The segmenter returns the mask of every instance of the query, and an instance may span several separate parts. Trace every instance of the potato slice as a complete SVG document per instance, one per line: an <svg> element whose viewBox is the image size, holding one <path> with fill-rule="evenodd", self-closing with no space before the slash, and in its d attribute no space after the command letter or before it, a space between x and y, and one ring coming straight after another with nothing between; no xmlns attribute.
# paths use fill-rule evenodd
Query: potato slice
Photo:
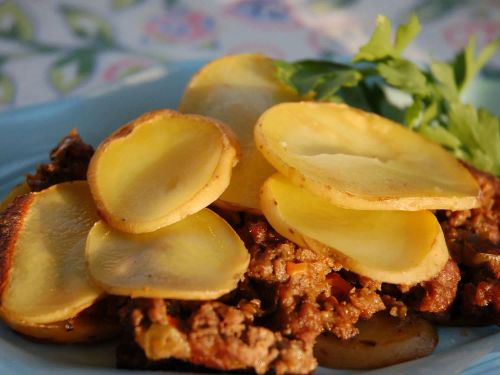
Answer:
<svg viewBox="0 0 500 375"><path fill-rule="evenodd" d="M89 164L88 179L91 190L101 216L112 226L123 231L135 233L151 232L180 220L187 216L200 210L216 200L229 185L232 169L237 162L238 143L231 131L222 124L214 120L194 115L184 115L171 110L159 110L145 114L119 129L100 144Z"/></svg>
<svg viewBox="0 0 500 375"><path fill-rule="evenodd" d="M101 289L92 283L86 272L84 254L86 237L90 229L98 218L86 181L58 184L39 193L33 193L19 197L13 203L3 214L0 220L0 311L8 320L22 324L42 324L55 322L71 318L94 302L102 293Z"/></svg>
<svg viewBox="0 0 500 375"><path fill-rule="evenodd" d="M249 255L242 241L227 222L208 209L204 209L180 221L152 233L142 234L128 234L113 229L101 221L94 225L87 240L86 253L89 271L92 278L107 291L112 294L136 297L181 299L185 300L202 299L215 299L235 288L246 270L249 262Z"/></svg>
<svg viewBox="0 0 500 375"><path fill-rule="evenodd" d="M9 204L13 202L16 197L22 195L26 194L30 192L30 188L26 182L23 182L13 187L0 203L0 212L7 208Z"/></svg>
<svg viewBox="0 0 500 375"><path fill-rule="evenodd" d="M295 183L302 185L312 192L341 207L365 210L407 210L440 209L462 210L478 206L478 185L469 172L450 154L440 146L385 118L340 104L303 102L278 105L263 113L255 129L256 144L271 164Z"/></svg>
<svg viewBox="0 0 500 375"><path fill-rule="evenodd" d="M341 340L331 334L324 334L318 337L314 350L315 356L321 366L339 369L370 369L388 366L430 355L438 343L438 336L435 328L426 320L416 317L408 317L404 320L389 316L384 312L377 314L369 320L359 321L358 326L360 334L348 340Z"/></svg>
<svg viewBox="0 0 500 375"><path fill-rule="evenodd" d="M435 216L430 211L379 211L351 210L338 207L298 186L294 185L281 175L275 174L266 181L261 190L261 201L263 213L275 230L285 237L301 246L330 255L338 260L347 269L375 280L398 284L411 284L431 278L443 268L449 256L441 228Z"/></svg>
<svg viewBox="0 0 500 375"><path fill-rule="evenodd" d="M264 111L277 103L295 101L300 100L298 95L275 78L275 70L272 60L260 54L241 54L222 57L211 62L203 67L198 73L193 76L186 89L179 107L180 112L201 114L221 120L233 129L240 141L242 149L242 160L234 171L232 181L228 188L217 202L222 207L239 210L260 211L258 199L258 192L265 179L275 171L255 148L253 137L253 129L257 119Z"/></svg>
<svg viewBox="0 0 500 375"><path fill-rule="evenodd" d="M68 321L64 321L35 325L24 325L17 322L13 322L5 321L8 326L15 331L31 339L58 344L64 344L87 343L103 341L117 337L120 331L118 321L114 322L106 321L103 322L77 318L71 324L71 328L68 329L69 325Z"/></svg>
<svg viewBox="0 0 500 375"><path fill-rule="evenodd" d="M44 324L28 325L13 321L4 318L4 322L15 331L31 339L60 344L97 342L110 339L115 337L120 333L120 328L118 316L112 318L105 315L105 313L99 310L100 304L107 303L105 298L80 313L76 316L67 320ZM118 306L116 306L116 312L118 312Z"/></svg>

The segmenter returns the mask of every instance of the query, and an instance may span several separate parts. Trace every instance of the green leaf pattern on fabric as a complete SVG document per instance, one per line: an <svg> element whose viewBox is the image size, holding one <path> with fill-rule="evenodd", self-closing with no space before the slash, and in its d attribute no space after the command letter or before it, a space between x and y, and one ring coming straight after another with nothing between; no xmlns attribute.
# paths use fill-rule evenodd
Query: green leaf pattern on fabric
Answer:
<svg viewBox="0 0 500 375"><path fill-rule="evenodd" d="M112 8L115 10L123 10L134 6L140 4L138 3L142 3L145 0L112 0Z"/></svg>
<svg viewBox="0 0 500 375"><path fill-rule="evenodd" d="M14 1L8 0L0 4L0 36L5 38L17 40L28 41L33 38L33 26L30 20L21 7L17 5Z"/></svg>
<svg viewBox="0 0 500 375"><path fill-rule="evenodd" d="M12 80L6 75L2 73L0 73L0 104L3 105L10 103L12 101L14 94L14 86Z"/></svg>
<svg viewBox="0 0 500 375"><path fill-rule="evenodd" d="M13 107L31 104L65 95L89 81L88 89L122 77L120 71L136 61L148 61L142 66L189 59L208 59L221 54L258 50L277 55L296 55L331 58L349 53L351 44L368 38L365 20L373 19L375 12L394 14L399 17L412 11L429 16L420 18L424 21L436 16L432 26L426 26L420 38L421 46L410 51L426 61L432 49L437 55L446 55L465 43L463 38L471 31L478 30L478 45L494 38L496 19L500 10L489 6L491 0L468 2L464 0L420 0L412 2L394 2L383 0L374 5L372 0L325 0L285 1L279 6L269 1L255 1L255 5L239 0L216 0L217 6L208 6L203 1L173 0L102 0L98 1L72 0L0 0L0 71L8 72L15 93ZM349 87L349 82L356 82L358 74L350 70L350 63L343 67L328 67L342 70L342 74L324 72L311 78L305 73L306 65L294 74L294 82L301 92L318 91L322 100L340 101L346 96L363 107L403 119L404 113L376 93L379 83L373 83L380 70L394 86L404 87L402 77L410 68L404 64L397 65L391 60L400 60L405 49L420 30L418 18L414 14L394 31L388 18L381 15L377 21L377 30L359 53L354 71L362 70L362 78L356 87ZM475 51L476 43L472 40L465 50L451 64L433 65L424 77L431 86L425 96L421 90L422 77L416 78L410 74L412 90L422 97L421 111L429 111L435 98L456 99L495 49L496 41L479 54ZM52 71L60 71L50 63L83 49L94 55L94 70L77 85L53 85ZM483 78L500 79L499 60L497 56L481 73ZM26 81L41 73L48 77L32 93ZM416 129L423 124L424 114L418 114L413 117ZM243 33L246 37L237 41L232 33ZM490 95L485 103L492 108L494 99ZM438 54L434 48L438 43L444 47ZM456 18L448 16L461 6ZM205 34L209 28L214 37L206 38ZM22 66L28 66L29 74L24 74ZM307 27L290 26L296 22ZM358 67L368 61L372 66ZM173 13L178 14L177 18L169 20Z"/></svg>
<svg viewBox="0 0 500 375"><path fill-rule="evenodd" d="M53 84L60 92L65 93L69 92L74 89L90 77L95 65L95 51L85 49L81 49L67 55L56 61L50 69L50 76Z"/></svg>
<svg viewBox="0 0 500 375"><path fill-rule="evenodd" d="M101 41L110 44L113 40L111 28L104 18L100 17L85 9L80 8L68 5L62 5L60 9L64 15L68 24L74 35L81 38Z"/></svg>

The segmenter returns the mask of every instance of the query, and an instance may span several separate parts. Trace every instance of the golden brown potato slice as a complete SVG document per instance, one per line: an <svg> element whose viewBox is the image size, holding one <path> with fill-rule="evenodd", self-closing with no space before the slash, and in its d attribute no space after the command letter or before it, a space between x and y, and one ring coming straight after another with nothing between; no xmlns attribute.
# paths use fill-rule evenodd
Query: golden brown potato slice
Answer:
<svg viewBox="0 0 500 375"><path fill-rule="evenodd" d="M4 319L4 322L15 331L31 339L60 344L97 342L110 339L115 337L119 334L120 328L118 314L118 306L115 306L116 310L116 316L112 317L107 315L107 311L102 311L103 304L107 303L105 298L86 309L73 318L67 320L50 323L32 325L28 325L15 321Z"/></svg>
<svg viewBox="0 0 500 375"><path fill-rule="evenodd" d="M237 162L238 143L231 131L222 124L214 120L195 115L184 115L171 110L160 110L147 113L116 131L100 144L90 162L88 173L88 179L91 191L101 215L113 227L131 233L141 233L150 232L178 221L189 215L198 211L207 206L219 197L229 184L232 169Z"/></svg>
<svg viewBox="0 0 500 375"><path fill-rule="evenodd" d="M92 304L102 293L101 289L92 283L87 274L85 267L85 240L90 229L98 218L95 207L86 182L71 182L57 185L38 193L32 193L17 198L0 218L0 312L10 321L25 325L32 325L56 322L70 318Z"/></svg>
<svg viewBox="0 0 500 375"><path fill-rule="evenodd" d="M256 144L271 164L292 181L343 208L378 210L467 209L478 206L478 186L471 174L450 154L440 146L426 139L406 128L380 116L339 104L304 102L278 105L263 113L255 129Z"/></svg>
<svg viewBox="0 0 500 375"><path fill-rule="evenodd" d="M435 216L430 211L383 211L351 210L338 207L298 186L293 184L281 175L275 174L266 181L261 190L261 202L263 213L274 229L287 238L301 246L330 255L339 260L344 267L354 272L372 279L397 284L411 284L431 278L443 268L449 256L441 228Z"/></svg>
<svg viewBox="0 0 500 375"><path fill-rule="evenodd" d="M377 314L368 321L359 321L358 326L360 334L349 340L341 340L331 334L324 334L318 337L314 350L315 356L321 366L340 369L370 369L388 366L426 356L432 353L438 342L438 336L435 328L426 320L416 317L408 317L404 320L389 316L385 312Z"/></svg>
<svg viewBox="0 0 500 375"><path fill-rule="evenodd" d="M86 253L89 272L92 278L107 291L112 294L136 297L161 298L168 298L188 300L197 299L214 299L234 289L246 270L249 262L249 255L242 241L227 222L208 209L204 209L178 222L151 233L141 234L130 234L114 230L103 221L97 222L90 232L87 240Z"/></svg>
<svg viewBox="0 0 500 375"><path fill-rule="evenodd" d="M217 203L225 208L242 209L253 211L259 211L258 192L263 181L275 171L256 149L253 140L253 129L257 119L264 111L277 103L295 101L299 100L298 95L275 78L275 69L271 59L259 54L242 54L221 57L204 66L189 82L179 107L180 112L201 114L221 120L233 129L240 141L242 149L242 159L234 171L231 183Z"/></svg>
<svg viewBox="0 0 500 375"><path fill-rule="evenodd" d="M18 196L26 194L30 192L30 189L26 181L15 186L12 189L3 199L0 203L0 212L7 208L8 205Z"/></svg>

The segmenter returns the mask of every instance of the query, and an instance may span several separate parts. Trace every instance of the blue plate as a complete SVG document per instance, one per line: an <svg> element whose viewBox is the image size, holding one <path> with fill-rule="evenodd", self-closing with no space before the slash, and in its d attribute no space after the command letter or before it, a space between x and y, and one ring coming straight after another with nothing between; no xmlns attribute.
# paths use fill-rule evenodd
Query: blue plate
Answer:
<svg viewBox="0 0 500 375"><path fill-rule="evenodd" d="M84 140L96 146L101 140L115 129L144 112L160 108L176 108L184 88L192 74L201 66L203 62L187 62L181 64L151 69L133 76L118 84L104 87L85 96L65 99L57 102L25 108L0 114L0 197L22 180L25 173L32 171L38 163L46 161L48 153L60 138L76 127ZM114 370L114 348L113 344L66 346L33 343L15 334L0 323L0 374L69 374L142 374L151 373ZM500 329L496 327L476 328L441 328L439 345L432 356L371 372L375 374L431 374L435 373L450 374L492 374L500 372ZM498 86L479 82L469 93L470 101L484 103L493 110L499 110L491 99L500 97ZM351 374L360 372L320 369L317 374Z"/></svg>

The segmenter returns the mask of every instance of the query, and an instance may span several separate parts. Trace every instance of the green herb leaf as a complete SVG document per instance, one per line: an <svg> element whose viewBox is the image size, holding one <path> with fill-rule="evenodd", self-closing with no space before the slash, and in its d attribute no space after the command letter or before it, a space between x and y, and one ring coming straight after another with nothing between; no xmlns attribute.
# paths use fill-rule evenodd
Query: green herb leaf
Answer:
<svg viewBox="0 0 500 375"><path fill-rule="evenodd" d="M461 143L459 139L455 135L445 128L440 126L436 126L425 124L419 128L419 132L427 138L452 150L456 151L460 149ZM460 153L454 152L456 156L462 156Z"/></svg>
<svg viewBox="0 0 500 375"><path fill-rule="evenodd" d="M292 64L282 61L275 61L274 64L277 69L277 78L286 84L292 87L302 96L306 96L312 92L316 92L316 97L320 96L322 100L326 100L328 95L333 95L338 89L333 88L340 83L340 86L347 85L355 85L358 81L354 82L355 78L352 74L345 75L340 73L350 70L350 67L343 64L325 61L302 60ZM338 78L339 74L343 77ZM335 84L329 81L335 81ZM317 93L321 90L321 94Z"/></svg>
<svg viewBox="0 0 500 375"><path fill-rule="evenodd" d="M391 22L386 16L378 15L376 21L376 27L368 43L361 47L358 53L354 57L353 62L364 60L369 61L374 61L391 56L395 53L391 37Z"/></svg>
<svg viewBox="0 0 500 375"><path fill-rule="evenodd" d="M451 65L453 67L459 92L463 92L477 74L494 54L500 45L500 37L489 43L479 54L476 59L476 39L473 35L469 40L466 46L462 51L458 53Z"/></svg>
<svg viewBox="0 0 500 375"><path fill-rule="evenodd" d="M411 43L420 32L420 23L418 17L414 14L412 14L408 22L399 26L396 32L395 46L394 47L396 57L400 57L405 48Z"/></svg>
<svg viewBox="0 0 500 375"><path fill-rule="evenodd" d="M380 74L386 81L390 85L412 94L424 96L428 93L428 86L426 77L416 65L407 60L397 59L393 59L386 62L378 63L377 65L377 69Z"/></svg>
<svg viewBox="0 0 500 375"><path fill-rule="evenodd" d="M404 120L407 125L410 129L414 129L418 127L419 127L422 115L422 110L423 112L424 105L421 99L418 99L414 100L411 106L406 111L404 116Z"/></svg>
<svg viewBox="0 0 500 375"><path fill-rule="evenodd" d="M455 79L453 68L451 65L443 62L436 61L430 64L430 69L436 81L435 87L438 92L438 94L445 98L448 101L457 101L459 98L459 91Z"/></svg>
<svg viewBox="0 0 500 375"><path fill-rule="evenodd" d="M352 87L357 85L362 78L362 74L355 70L344 70L333 76L329 79L322 83L317 86L316 91L316 99L321 101L322 100L328 100L339 101L335 94L343 87Z"/></svg>

